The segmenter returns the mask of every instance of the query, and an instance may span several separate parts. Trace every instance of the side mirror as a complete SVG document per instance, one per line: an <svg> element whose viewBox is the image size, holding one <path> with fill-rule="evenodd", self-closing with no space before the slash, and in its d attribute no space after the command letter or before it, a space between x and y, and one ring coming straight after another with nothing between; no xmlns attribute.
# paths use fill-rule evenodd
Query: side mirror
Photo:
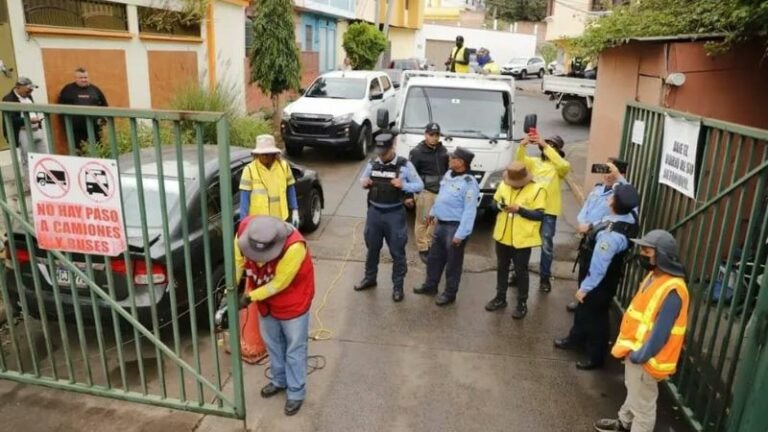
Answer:
<svg viewBox="0 0 768 432"><path fill-rule="evenodd" d="M393 86L395 89L399 89L401 88L401 84L398 82L393 82Z"/></svg>
<svg viewBox="0 0 768 432"><path fill-rule="evenodd" d="M384 94L382 93L377 93L375 94L371 94L370 99L371 100L383 100Z"/></svg>
<svg viewBox="0 0 768 432"><path fill-rule="evenodd" d="M389 127L389 111L386 109L382 108L377 111L377 126L382 129L385 129Z"/></svg>

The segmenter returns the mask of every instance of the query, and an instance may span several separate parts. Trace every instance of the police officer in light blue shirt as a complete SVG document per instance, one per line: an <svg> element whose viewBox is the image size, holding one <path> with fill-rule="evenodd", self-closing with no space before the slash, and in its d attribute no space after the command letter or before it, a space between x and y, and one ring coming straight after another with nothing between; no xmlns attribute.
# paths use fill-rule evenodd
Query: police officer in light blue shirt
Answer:
<svg viewBox="0 0 768 432"><path fill-rule="evenodd" d="M353 289L359 291L375 287L377 283L377 274L381 248L386 240L393 262L392 276L393 288L393 300L398 303L404 299L403 285L407 271L406 250L407 234L406 211L404 207L404 199L406 195L420 192L424 187L423 182L412 163L405 158L397 156L394 149L394 134L382 133L375 138L375 151L378 156L366 165L360 179L362 187L368 190L368 208L365 231L365 241L368 249L367 253L364 278Z"/></svg>
<svg viewBox="0 0 768 432"><path fill-rule="evenodd" d="M463 269L464 250L466 242L472 232L476 216L479 192L479 186L475 178L469 173L474 154L470 151L458 146L449 158L449 170L442 179L438 195L430 212L430 223L436 223L427 263L427 280L419 287L414 289L415 294L437 295L439 282L445 269L446 283L445 291L436 298L437 306L444 306L454 302L457 294Z"/></svg>
<svg viewBox="0 0 768 432"><path fill-rule="evenodd" d="M613 195L613 189L616 184L623 184L627 183L623 175L626 174L628 164L624 161L614 158L609 158L607 165L610 171L603 175L603 182L597 183L586 199L584 204L577 217L579 225L578 229L579 233L585 234L589 231L590 226L600 221L611 213L608 204L608 198Z"/></svg>
<svg viewBox="0 0 768 432"><path fill-rule="evenodd" d="M594 225L583 242L579 254L579 287L576 293L576 298L578 302L573 325L567 337L555 340L555 347L562 349L573 349L584 346L588 359L577 362L576 367L585 371L603 367L607 355L610 330L609 311L623 272L626 254L629 248L629 240L637 235L638 229L637 214L635 210L639 203L638 192L630 184L620 184L615 187L613 195L607 200L610 214Z"/></svg>

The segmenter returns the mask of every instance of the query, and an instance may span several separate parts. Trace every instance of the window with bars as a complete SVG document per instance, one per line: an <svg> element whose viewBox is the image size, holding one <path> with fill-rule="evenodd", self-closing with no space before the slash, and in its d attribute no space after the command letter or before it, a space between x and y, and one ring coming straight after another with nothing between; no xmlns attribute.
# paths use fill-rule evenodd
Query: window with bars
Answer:
<svg viewBox="0 0 768 432"><path fill-rule="evenodd" d="M201 37L201 29L202 11L196 11L192 10L184 11L179 11L146 7L138 7L139 32L144 33L177 36L184 36Z"/></svg>
<svg viewBox="0 0 768 432"><path fill-rule="evenodd" d="M22 0L26 25L38 25L92 29L128 31L126 4L92 0Z"/></svg>

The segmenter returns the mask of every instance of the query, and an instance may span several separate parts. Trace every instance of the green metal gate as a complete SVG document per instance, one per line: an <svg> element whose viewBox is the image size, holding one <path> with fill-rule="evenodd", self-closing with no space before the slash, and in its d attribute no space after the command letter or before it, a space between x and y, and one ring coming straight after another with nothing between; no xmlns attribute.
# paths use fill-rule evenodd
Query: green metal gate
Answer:
<svg viewBox="0 0 768 432"><path fill-rule="evenodd" d="M768 276L765 270L768 265L768 189L768 131L686 114L634 102L627 106L620 155L630 163L628 180L638 188L642 198L640 216L642 233L657 228L667 229L675 235L680 245L681 260L686 264L691 301L687 337L677 373L666 383L694 429L706 431L763 431L767 429L741 428L744 424L756 425L758 415L764 419L768 400L766 373L768 366ZM659 182L665 115L702 121L696 168L696 199L692 199ZM623 309L629 304L642 275L638 266L631 266L616 299ZM632 130L636 119L645 123L643 144L632 143ZM762 377L757 375L758 367L762 368Z"/></svg>
<svg viewBox="0 0 768 432"><path fill-rule="evenodd" d="M29 181L46 181L41 177L26 179L16 137L11 136L10 161L0 168L0 228L4 233L4 265L0 266L0 292L9 322L0 347L0 378L170 408L244 419L245 415L236 295L232 289L234 269L233 248L234 207L227 120L222 113L200 113L0 103L3 123L10 130L14 118L24 117L22 135L30 141L40 136L49 142L44 152L52 153L57 139L71 156L79 153L74 141L78 130L88 132L80 154L117 160L119 174L116 181L122 193L122 215L128 238L129 250L117 257L44 251L37 246L28 193ZM229 303L230 344L215 331L214 316L222 297ZM36 128L31 121L36 112L43 119L42 128Z"/></svg>

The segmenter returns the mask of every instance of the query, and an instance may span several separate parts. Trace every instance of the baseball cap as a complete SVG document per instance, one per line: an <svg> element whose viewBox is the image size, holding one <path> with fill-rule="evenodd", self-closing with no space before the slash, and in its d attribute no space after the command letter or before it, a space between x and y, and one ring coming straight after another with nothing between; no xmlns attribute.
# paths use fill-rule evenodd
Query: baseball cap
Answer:
<svg viewBox="0 0 768 432"><path fill-rule="evenodd" d="M32 80L30 78L24 77L19 77L16 83L16 86L25 86L31 88L38 88L38 86L34 84Z"/></svg>
<svg viewBox="0 0 768 432"><path fill-rule="evenodd" d="M439 124L434 122L431 122L427 124L425 129L425 133L435 133L440 134L441 130Z"/></svg>

